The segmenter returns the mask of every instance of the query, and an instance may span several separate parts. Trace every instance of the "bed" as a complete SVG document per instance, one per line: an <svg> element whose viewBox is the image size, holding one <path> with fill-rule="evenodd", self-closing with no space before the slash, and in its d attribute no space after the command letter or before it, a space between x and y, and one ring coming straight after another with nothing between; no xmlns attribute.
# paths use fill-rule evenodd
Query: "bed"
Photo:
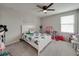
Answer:
<svg viewBox="0 0 79 59"><path fill-rule="evenodd" d="M38 53L42 51L52 40L51 39L51 35L48 35L44 33L42 35L41 33L36 31L36 27L32 25L23 25L21 26L22 38L23 40L30 44L30 45L38 50ZM29 31L30 29L30 33Z"/></svg>

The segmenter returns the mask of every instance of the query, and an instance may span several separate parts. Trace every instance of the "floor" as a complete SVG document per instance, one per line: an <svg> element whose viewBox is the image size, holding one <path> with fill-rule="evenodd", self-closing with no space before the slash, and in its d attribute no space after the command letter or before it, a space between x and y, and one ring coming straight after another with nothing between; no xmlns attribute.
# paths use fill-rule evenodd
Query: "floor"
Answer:
<svg viewBox="0 0 79 59"><path fill-rule="evenodd" d="M53 41L43 50L41 50L43 51L39 53L39 56L76 56L75 50L73 49L70 43L62 41ZM10 52L9 53L13 56L37 56L38 55L38 51L32 47L27 43L23 41L19 41L21 42L18 42L14 44L10 45L6 47L6 50Z"/></svg>
<svg viewBox="0 0 79 59"><path fill-rule="evenodd" d="M39 56L76 56L76 53L74 49L73 49L71 44L67 42L61 41L52 41L43 51L39 53Z"/></svg>
<svg viewBox="0 0 79 59"><path fill-rule="evenodd" d="M7 46L6 49L12 56L37 56L38 55L38 51L32 47L27 43L23 41L19 41L21 42L18 42L14 44Z"/></svg>

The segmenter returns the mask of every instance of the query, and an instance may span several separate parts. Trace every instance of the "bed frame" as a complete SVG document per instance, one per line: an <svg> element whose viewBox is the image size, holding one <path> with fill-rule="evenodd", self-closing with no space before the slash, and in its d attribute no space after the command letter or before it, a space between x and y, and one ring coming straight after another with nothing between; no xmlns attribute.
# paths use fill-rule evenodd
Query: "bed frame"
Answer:
<svg viewBox="0 0 79 59"><path fill-rule="evenodd" d="M44 35L43 37L46 37L44 38L43 39L41 34L37 39L38 41L38 45L37 45L33 42L32 41L28 41L27 38L23 39L25 41L38 50L38 52L41 52L52 40L48 37L51 37L45 34ZM27 35L23 33L25 33L29 30L27 25L23 25L21 26L22 36L25 35ZM34 29L35 29L35 26L32 25Z"/></svg>

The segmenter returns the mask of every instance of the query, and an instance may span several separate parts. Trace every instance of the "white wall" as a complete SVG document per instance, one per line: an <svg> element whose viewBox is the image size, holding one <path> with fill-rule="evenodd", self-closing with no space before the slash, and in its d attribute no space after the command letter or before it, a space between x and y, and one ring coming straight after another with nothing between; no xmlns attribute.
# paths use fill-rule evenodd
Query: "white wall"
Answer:
<svg viewBox="0 0 79 59"><path fill-rule="evenodd" d="M31 24L37 26L37 30L39 25L40 25L40 21L39 18L32 15L24 14L23 15L17 11L12 9L13 8L3 7L4 6L0 7L0 24L7 25L8 28L8 32L6 34L6 45L10 44L14 42L18 41L21 36L20 37L21 33L20 34L21 30L20 26L23 24Z"/></svg>
<svg viewBox="0 0 79 59"><path fill-rule="evenodd" d="M34 25L35 26L37 30L39 30L40 22L40 18L36 17L31 14L32 15L27 14L23 14L25 15L22 15L22 21L23 19L22 23L23 22L22 24L27 25Z"/></svg>
<svg viewBox="0 0 79 59"><path fill-rule="evenodd" d="M77 27L76 25L77 29L77 33L79 33L79 8L76 12L76 18L77 18L76 23Z"/></svg>
<svg viewBox="0 0 79 59"><path fill-rule="evenodd" d="M58 31L61 35L67 36L65 37L69 36L69 33L61 33L61 31L60 18L62 16L70 15L74 14L75 16L75 33L79 32L78 31L78 27L77 29L78 26L77 19L78 21L77 17L78 19L77 14L78 16L77 12L78 14L77 10L73 10L75 11L71 11L58 14L45 17L41 18L41 20L43 27L48 26L46 25L50 26L49 25L53 27L53 31L54 30Z"/></svg>

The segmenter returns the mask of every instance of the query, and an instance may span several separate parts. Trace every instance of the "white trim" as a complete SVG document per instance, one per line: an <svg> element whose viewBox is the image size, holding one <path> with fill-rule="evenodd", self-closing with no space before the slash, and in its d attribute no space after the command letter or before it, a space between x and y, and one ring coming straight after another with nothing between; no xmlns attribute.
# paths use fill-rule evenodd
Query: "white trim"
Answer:
<svg viewBox="0 0 79 59"><path fill-rule="evenodd" d="M15 43L21 41L19 39L17 40L15 40L5 44L5 46L7 46Z"/></svg>

